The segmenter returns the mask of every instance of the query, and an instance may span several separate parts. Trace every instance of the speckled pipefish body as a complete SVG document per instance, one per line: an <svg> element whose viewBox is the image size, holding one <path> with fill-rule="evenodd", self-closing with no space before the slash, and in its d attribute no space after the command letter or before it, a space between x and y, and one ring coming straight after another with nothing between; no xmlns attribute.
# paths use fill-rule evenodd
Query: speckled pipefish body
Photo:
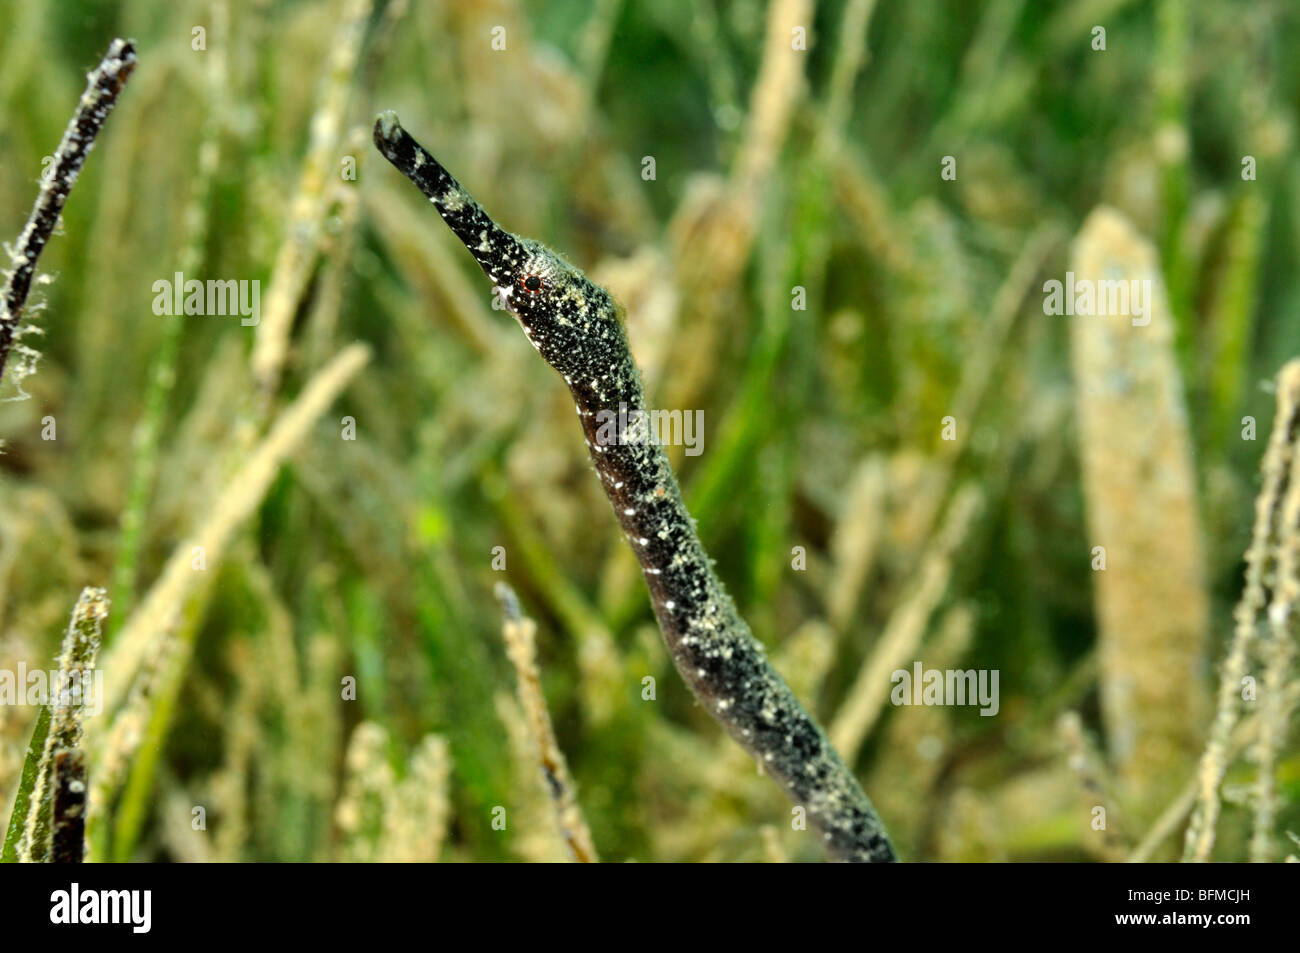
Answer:
<svg viewBox="0 0 1300 953"><path fill-rule="evenodd" d="M431 200L446 223L469 249L534 347L569 385L599 478L643 570L659 625L677 669L706 708L764 767L796 803L804 806L834 858L855 861L891 861L896 859L884 828L864 792L817 725L771 666L718 579L698 538L664 451L650 439L611 439L607 422L621 411L646 410L642 383L611 295L541 243L505 232L429 153L402 129L392 112L381 114L373 132L377 148Z"/></svg>

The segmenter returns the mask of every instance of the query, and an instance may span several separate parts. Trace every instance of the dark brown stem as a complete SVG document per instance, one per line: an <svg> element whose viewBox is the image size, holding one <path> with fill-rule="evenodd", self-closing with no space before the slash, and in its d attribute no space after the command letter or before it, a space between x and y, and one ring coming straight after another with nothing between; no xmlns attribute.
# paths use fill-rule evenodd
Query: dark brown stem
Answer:
<svg viewBox="0 0 1300 953"><path fill-rule="evenodd" d="M43 177L36 203L12 253L12 268L0 293L0 379L3 379L5 366L30 289L38 259L55 228L67 198L95 141L136 63L134 41L115 39L99 66L88 76L88 85L56 151L53 164Z"/></svg>

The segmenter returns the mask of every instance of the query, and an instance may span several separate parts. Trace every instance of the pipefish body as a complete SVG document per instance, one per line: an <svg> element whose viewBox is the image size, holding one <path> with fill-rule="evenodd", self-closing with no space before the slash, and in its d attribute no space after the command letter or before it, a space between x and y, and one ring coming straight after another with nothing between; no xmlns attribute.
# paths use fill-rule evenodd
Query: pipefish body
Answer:
<svg viewBox="0 0 1300 953"><path fill-rule="evenodd" d="M450 173L405 131L392 111L379 115L373 132L377 149L430 199L442 218L471 253L534 348L559 373L570 390L599 479L640 564L663 637L677 669L701 703L809 815L833 859L886 863L897 859L882 822L857 781L817 724L771 665L719 580L696 532L664 451L652 440L611 440L601 425L622 409L645 409L643 386L612 296L547 246L502 230Z"/></svg>

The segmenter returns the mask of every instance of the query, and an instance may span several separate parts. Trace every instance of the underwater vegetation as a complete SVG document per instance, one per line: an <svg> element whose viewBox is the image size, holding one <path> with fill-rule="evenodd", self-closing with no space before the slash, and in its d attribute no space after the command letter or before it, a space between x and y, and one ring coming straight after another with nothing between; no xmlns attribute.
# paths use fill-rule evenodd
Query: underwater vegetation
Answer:
<svg viewBox="0 0 1300 953"><path fill-rule="evenodd" d="M659 626L681 603L645 573L681 551L628 545L639 515L611 510L572 393L515 319L557 272L521 274L504 298L438 213L374 148L375 115L391 108L504 229L554 249L608 295L680 492L686 526L770 665L832 745L904 861L1283 860L1300 853L1295 607L1300 603L1300 206L1298 12L1289 2L844 0L486 0L36 0L0 7L0 353L0 797L5 860L240 861L819 861L829 856L815 817L720 727L676 669Z"/></svg>

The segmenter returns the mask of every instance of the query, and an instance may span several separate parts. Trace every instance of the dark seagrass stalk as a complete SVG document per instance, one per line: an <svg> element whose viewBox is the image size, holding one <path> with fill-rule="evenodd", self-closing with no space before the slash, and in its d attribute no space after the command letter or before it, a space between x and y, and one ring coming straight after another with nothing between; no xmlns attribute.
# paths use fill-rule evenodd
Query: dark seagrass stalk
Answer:
<svg viewBox="0 0 1300 953"><path fill-rule="evenodd" d="M55 230L65 203L96 140L137 62L134 41L117 39L112 42L101 64L87 76L88 85L53 157L53 162L44 174L40 191L29 218L11 254L12 265L0 290L0 375L2 379L10 348L13 344L32 283L38 259Z"/></svg>
<svg viewBox="0 0 1300 953"><path fill-rule="evenodd" d="M379 151L429 198L446 223L470 251L536 350L562 377L571 391L598 476L641 566L664 639L679 672L705 707L762 765L796 803L804 806L835 859L877 862L897 859L883 826L866 795L821 730L766 659L764 651L734 607L701 545L664 451L646 436L611 440L603 424L624 409L646 410L642 384L612 297L549 248L501 229L463 187L386 112L375 122L374 139Z"/></svg>

